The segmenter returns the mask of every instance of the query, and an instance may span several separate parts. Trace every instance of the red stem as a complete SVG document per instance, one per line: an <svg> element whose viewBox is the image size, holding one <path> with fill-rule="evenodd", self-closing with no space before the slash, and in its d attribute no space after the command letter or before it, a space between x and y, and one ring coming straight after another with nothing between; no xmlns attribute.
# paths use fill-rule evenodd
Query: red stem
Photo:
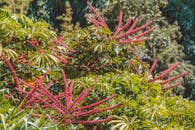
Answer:
<svg viewBox="0 0 195 130"><path fill-rule="evenodd" d="M181 83L176 83L171 85L161 88L163 89L161 90L167 90L175 87L179 85L181 85Z"/></svg>
<svg viewBox="0 0 195 130"><path fill-rule="evenodd" d="M183 77L188 74L188 72L184 72L180 74L175 76L163 81L164 82L159 83L162 85L170 82L181 77Z"/></svg>
<svg viewBox="0 0 195 130"><path fill-rule="evenodd" d="M117 94L113 94L113 95L107 98L101 100L95 103L85 106L83 106L77 109L74 110L78 111L81 111L85 109L87 109L98 106L99 105L115 97L116 95Z"/></svg>
<svg viewBox="0 0 195 130"><path fill-rule="evenodd" d="M19 88L20 82L20 81L15 70L13 66L3 51L1 55L2 55L2 57L9 68L14 77L14 79L16 86L14 87Z"/></svg>
<svg viewBox="0 0 195 130"><path fill-rule="evenodd" d="M156 80L161 79L167 76L171 71L177 67L180 63L176 63L174 64L173 64L166 70L161 74L158 76L154 78L149 80L148 82L154 82Z"/></svg>
<svg viewBox="0 0 195 130"><path fill-rule="evenodd" d="M87 4L92 13L94 13L99 21L100 22L102 23L104 28L108 28L108 27L105 21L104 20L95 9L96 8L93 8L92 4L89 2L87 2Z"/></svg>
<svg viewBox="0 0 195 130"><path fill-rule="evenodd" d="M153 62L152 66L148 72L148 76L151 75L151 74L154 70L156 66L157 62L157 58L155 58Z"/></svg>
<svg viewBox="0 0 195 130"><path fill-rule="evenodd" d="M89 87L87 91L83 90L76 99L75 99L70 108L71 110L73 108L78 104L85 98L90 94L93 88L94 87L90 87L90 89Z"/></svg>

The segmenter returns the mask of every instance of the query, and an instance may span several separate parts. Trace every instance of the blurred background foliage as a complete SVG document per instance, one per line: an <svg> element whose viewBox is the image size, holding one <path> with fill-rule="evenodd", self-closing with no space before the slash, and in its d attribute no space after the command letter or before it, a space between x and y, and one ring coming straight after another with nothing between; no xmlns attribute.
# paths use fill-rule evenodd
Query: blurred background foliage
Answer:
<svg viewBox="0 0 195 130"><path fill-rule="evenodd" d="M181 31L183 36L182 37L180 41L178 43L184 47L183 51L185 52L187 60L188 59L189 59L191 64L194 65L195 65L195 7L195 0L168 0L168 2L169 2L167 6L163 11L168 20L168 21L171 25L174 21L178 21L180 27L180 31ZM194 77L187 81L188 82L187 86L192 89L186 91L186 92L185 96L189 95L190 92L192 97L194 98L195 84L195 79ZM190 71L194 72L194 68Z"/></svg>
<svg viewBox="0 0 195 130"><path fill-rule="evenodd" d="M184 47L184 50L187 55L189 56L193 63L194 65L195 63L195 58L194 60L195 54L195 29L194 31L195 25L195 0L167 0L170 2L164 11L165 14L168 19L169 23L171 23L177 20L181 28L181 31L183 35L182 39L180 45L181 43Z"/></svg>
<svg viewBox="0 0 195 130"><path fill-rule="evenodd" d="M74 23L74 24L78 22L83 26L86 26L86 21L84 17L85 12L86 14L87 7L86 2L88 1L92 2L95 0L82 0L82 2L81 2L77 0L34 0L30 2L28 11L27 15L31 18L35 20L44 20L51 24L54 27L60 30L60 25L59 25L61 22L60 18L63 18L67 13L67 8L70 8L66 5L69 4L72 8L73 13L71 17L72 17L72 23ZM96 0L97 6L103 2L102 0ZM68 18L67 16L66 18Z"/></svg>
<svg viewBox="0 0 195 130"><path fill-rule="evenodd" d="M32 0L0 0L0 7L1 7L12 10L13 13L17 13L26 14L28 9L29 9L29 5Z"/></svg>

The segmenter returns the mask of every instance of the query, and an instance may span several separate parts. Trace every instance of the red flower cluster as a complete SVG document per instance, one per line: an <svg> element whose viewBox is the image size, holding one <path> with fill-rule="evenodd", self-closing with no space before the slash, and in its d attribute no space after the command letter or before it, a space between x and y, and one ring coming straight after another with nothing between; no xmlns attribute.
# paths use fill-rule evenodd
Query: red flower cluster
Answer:
<svg viewBox="0 0 195 130"><path fill-rule="evenodd" d="M23 94L25 95L24 100L23 108L36 108L38 104L40 106L44 109L51 109L57 112L58 113L54 116L50 116L55 120L59 121L63 120L66 123L73 123L90 124L94 124L102 122L106 122L111 120L111 118L109 117L105 119L93 120L77 120L78 118L91 115L94 114L103 112L114 108L119 107L120 104L118 104L100 109L96 107L102 104L115 97L117 95L115 94L109 97L96 102L85 106L81 106L80 103L92 92L93 88L93 87L88 88L87 90L83 90L76 98L73 97L74 81L72 80L69 86L67 80L65 73L63 69L61 71L63 79L64 87L64 92L54 95L49 89L53 81L49 81L47 85L46 83L45 85L44 80L48 73L47 71L42 77L41 75L39 79L37 79L33 85L26 82L20 79L19 79L13 66L10 62L9 60L3 52L2 56L5 62L14 76L14 78L16 85L15 89L16 89L19 95ZM38 116L40 117L43 115L38 114L34 114L34 116ZM19 87L23 85L23 88Z"/></svg>
<svg viewBox="0 0 195 130"><path fill-rule="evenodd" d="M120 45L124 44L128 44L132 42L136 43L140 43L141 42L150 39L147 37L142 37L152 32L155 28L156 27L153 27L147 30L147 29L146 28L152 24L154 22L150 21L143 25L137 28L136 27L137 23L139 22L139 18L136 18L134 22L132 23L132 18L128 18L130 19L123 25L122 26L123 13L122 9L119 14L118 26L115 32L114 31L114 36L112 36L108 37L112 40L112 39L118 41L119 46ZM95 9L90 2L87 2L87 6L88 5L90 10L95 16L95 18L87 14L85 14L86 18L93 24L98 27L102 27L108 29L110 29L104 20L100 15ZM132 34L135 34L143 30L144 30L145 28L146 30L136 35L134 35ZM129 36L132 35L134 36L131 37ZM125 33L124 30L127 30ZM130 27L131 22L132 24Z"/></svg>
<svg viewBox="0 0 195 130"><path fill-rule="evenodd" d="M26 91L21 89L22 88L17 88L17 91L21 94L26 94L25 99L24 97L25 102L23 107L26 108L36 108L38 104L39 105L45 109L52 109L54 110L59 114L51 117L57 120L61 120L63 119L65 123L75 123L90 124L94 124L96 123L109 121L112 119L109 117L105 119L95 120L76 120L76 117L77 118L103 112L117 107L120 105L118 104L113 106L102 108L104 109L93 108L95 107L106 102L107 101L115 97L116 96L115 94L105 99L103 99L95 103L89 104L91 105L82 106L78 105L92 92L93 87L91 87L86 90L83 90L73 101L73 95L74 81L72 80L69 86L68 84L63 68L62 71L62 75L64 83L64 92L54 95L49 91L50 86L47 86L49 85L43 83L44 77L45 79L46 74L39 79L36 80L34 86L25 82L26 81L21 81L24 87L30 88L30 91Z"/></svg>

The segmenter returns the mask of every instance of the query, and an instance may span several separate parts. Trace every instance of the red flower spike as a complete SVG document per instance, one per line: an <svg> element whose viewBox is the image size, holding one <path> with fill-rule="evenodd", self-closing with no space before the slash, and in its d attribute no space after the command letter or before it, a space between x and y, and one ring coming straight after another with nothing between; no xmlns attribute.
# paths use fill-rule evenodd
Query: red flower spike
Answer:
<svg viewBox="0 0 195 130"><path fill-rule="evenodd" d="M117 36L118 33L120 33L122 24L122 20L123 12L124 11L120 10L118 24L118 26L114 35L115 36Z"/></svg>
<svg viewBox="0 0 195 130"><path fill-rule="evenodd" d="M156 66L157 62L157 61L156 57L152 65L152 66L148 72L148 76L151 75L151 74L154 70Z"/></svg>
<svg viewBox="0 0 195 130"><path fill-rule="evenodd" d="M61 69L62 76L64 84L64 92L67 93L68 89L67 91L68 88L68 84L67 79L65 73L63 69Z"/></svg>
<svg viewBox="0 0 195 130"><path fill-rule="evenodd" d="M76 52L76 51L72 49L65 43L64 43L63 39L64 41L64 36L61 36L57 38L53 43L54 46L59 46L60 45L64 47L69 51L73 53ZM64 51L63 53L65 53ZM55 52L55 49L54 50ZM62 52L61 51L61 53L62 53Z"/></svg>
<svg viewBox="0 0 195 130"><path fill-rule="evenodd" d="M41 90L40 91L45 93L46 96L47 94L47 98L51 100L54 104L56 104L57 107L63 108L63 106L57 98L55 98L55 96L48 91L47 86L46 88L44 84L43 86L43 82L42 84L38 79L37 82L37 83Z"/></svg>
<svg viewBox="0 0 195 130"><path fill-rule="evenodd" d="M53 45L57 46L63 41L64 37L65 36L60 36L62 37L58 37L53 43Z"/></svg>
<svg viewBox="0 0 195 130"><path fill-rule="evenodd" d="M117 43L121 45L124 44L128 44L132 42L139 43L143 41L145 41L149 39L148 37L142 37L146 35L147 35L152 32L155 28L156 27L153 27L147 30L146 28L152 24L153 22L154 21L150 21L143 25L137 28L136 27L137 23L139 22L139 18L136 18L132 25L130 26L132 20L131 18L123 25L122 26L123 12L124 11L120 10L119 15L118 22L118 26L115 32L114 33L114 37L110 36L108 37L112 40L113 39L119 42ZM90 10L95 16L95 18L87 14L85 16L91 23L98 27L102 27L110 30L108 26L104 20L100 15L95 9L90 2L87 2L87 6L88 5ZM146 31L144 31L141 33L134 36L130 37L130 35L135 34L146 29ZM120 33L125 30L128 30L124 33Z"/></svg>
<svg viewBox="0 0 195 130"><path fill-rule="evenodd" d="M95 126L91 129L93 130L97 130L97 126Z"/></svg>
<svg viewBox="0 0 195 130"><path fill-rule="evenodd" d="M20 81L13 66L3 51L1 54L1 55L3 59L9 68L14 77L15 84L16 84L15 88L19 88L20 82Z"/></svg>
<svg viewBox="0 0 195 130"><path fill-rule="evenodd" d="M166 70L158 76L153 78L154 79L149 79L148 82L150 83L154 82L158 80L164 80L161 82L160 83L162 86L163 87L162 90L165 90L173 88L179 85L181 85L181 83L176 83L171 85L163 86L165 85L170 83L170 82L182 77L183 77L188 74L188 72L184 72L180 74L169 78L165 80L162 79L164 78L172 71L177 67L178 67L180 63L177 63L173 64ZM150 76L153 71L154 70L157 63L157 59L155 59L153 63L151 68L149 70L147 74L147 76Z"/></svg>
<svg viewBox="0 0 195 130"><path fill-rule="evenodd" d="M36 99L40 101L37 103L37 105L40 104L44 103L45 104L49 107L47 108L52 108L52 109L57 111L59 113L63 115L65 115L64 111L63 111L60 109L54 104L47 103L49 102L41 97L43 95L39 95L35 94L35 91L32 95L32 97L36 98ZM28 94L29 93L19 88L15 89L19 92L18 93ZM28 105L24 104L24 107L27 108L27 107L36 108L35 104L34 103L33 101L32 104L33 105Z"/></svg>
<svg viewBox="0 0 195 130"><path fill-rule="evenodd" d="M90 89L89 87L87 91L83 90L80 94L75 100L70 108L73 108L78 104L84 99L92 92L93 88L94 87L90 87Z"/></svg>
<svg viewBox="0 0 195 130"><path fill-rule="evenodd" d="M24 98L25 101L28 97L29 97L36 91L37 87L36 85L30 92L28 92Z"/></svg>
<svg viewBox="0 0 195 130"><path fill-rule="evenodd" d="M166 70L161 74L158 76L148 81L148 82L152 82L159 79L162 79L168 75L171 71L177 67L180 63L177 63L173 64Z"/></svg>
<svg viewBox="0 0 195 130"><path fill-rule="evenodd" d="M96 15L97 19L98 20L91 18L91 20L97 21L97 25L98 24L105 28L109 28L108 27L105 21L104 20L95 9L96 8L93 8L92 4L89 2L87 2L87 4L89 7L89 8L92 12L93 13Z"/></svg>
<svg viewBox="0 0 195 130"><path fill-rule="evenodd" d="M77 111L81 111L85 109L87 109L98 106L99 105L115 97L116 95L117 94L113 94L113 95L105 99L103 99L95 103L85 106L80 107L79 109L74 109Z"/></svg>
<svg viewBox="0 0 195 130"><path fill-rule="evenodd" d="M125 24L124 26L120 27L118 26L114 36L116 37L119 33L128 27L131 23L132 19L130 17L129 19Z"/></svg>
<svg viewBox="0 0 195 130"><path fill-rule="evenodd" d="M62 69L61 71L64 83L64 92L65 96L64 94L66 100L65 104L66 102L65 106L66 104L66 111L70 110L72 102L72 97L73 97L72 93L74 84L74 81L71 81L71 84L69 88L68 85L68 84L64 70Z"/></svg>
<svg viewBox="0 0 195 130"><path fill-rule="evenodd" d="M163 81L164 82L160 82L161 85L168 83L172 81L181 77L185 77L183 76L188 75L188 72L183 72L183 73L175 76Z"/></svg>
<svg viewBox="0 0 195 130"><path fill-rule="evenodd" d="M116 104L116 105L108 107L101 109L95 108L91 110L82 112L79 111L74 113L75 114L72 114L73 117L77 117L86 116L94 114L99 113L112 109L120 106L120 104ZM87 109L87 108L86 107L86 109Z"/></svg>
<svg viewBox="0 0 195 130"><path fill-rule="evenodd" d="M65 64L69 63L68 62L68 61L57 54L55 52L54 56L61 62Z"/></svg>
<svg viewBox="0 0 195 130"><path fill-rule="evenodd" d="M170 85L162 88L162 90L167 90L178 86L182 84L180 83L177 83Z"/></svg>
<svg viewBox="0 0 195 130"><path fill-rule="evenodd" d="M130 47L130 50L131 52L140 63L142 63L141 57L136 53L134 48L132 47Z"/></svg>
<svg viewBox="0 0 195 130"><path fill-rule="evenodd" d="M96 102L85 106L81 106L79 105L91 92L93 88L93 87L88 88L86 91L84 90L80 93L78 97L76 97L73 102L73 95L74 81L70 81L70 86L67 81L66 76L63 69L61 71L64 84L64 92L54 95L49 91L49 86L48 86L44 83L43 78L48 74L46 73L40 78L35 81L35 86L29 84L24 81L22 81L22 83L25 87L29 87L30 89L29 91L21 89L22 88L17 88L17 91L25 95L25 98L23 108L37 108L37 105L39 105L44 109L52 109L58 113L60 113L56 116L51 116L51 118L58 121L62 119L66 123L73 123L94 124L104 122L111 120L111 118L96 120L89 120L91 121L85 120L75 120L81 117L86 116L93 114L100 113L119 107L120 104L118 104L100 109L96 108L95 107L106 102L107 101L115 97L116 96L115 94L109 97ZM42 115L38 114L34 114L34 115L39 117ZM65 105L64 103L65 100Z"/></svg>
<svg viewBox="0 0 195 130"><path fill-rule="evenodd" d="M70 108L72 103L73 103L72 99L73 97L73 96L72 92L73 94L74 81L72 80L68 90L68 94L67 92L66 95L67 93L66 98L67 96L66 100L67 106L67 110L68 110L72 109Z"/></svg>
<svg viewBox="0 0 195 130"><path fill-rule="evenodd" d="M32 85L24 81L19 79L12 64L10 62L4 53L2 53L2 58L5 62L14 76L14 79L16 83L16 87L15 88L19 95L20 94L25 94L23 108L37 108L39 104L43 109L51 109L57 112L59 114L56 116L50 116L55 120L59 120L63 119L65 123L78 123L89 124L93 124L110 121L111 119L110 117L105 119L93 120L75 120L79 117L86 116L90 114L94 114L103 112L109 110L113 109L120 106L120 104L117 104L113 106L106 107L101 109L95 108L97 106L104 103L109 100L115 97L117 95L113 95L105 99L103 99L94 103L84 106L83 107L79 105L92 91L93 87L88 88L87 91L83 90L80 95L73 100L73 94L72 94L74 86L74 81L71 81L70 85L69 86L63 69L62 70L62 75L64 83L64 92L60 93L56 95L52 94L49 90L50 86L48 86L44 83L44 79L45 79L48 73L48 71L37 79L34 84L35 85ZM37 114L36 113L32 115L34 115L39 117L43 115ZM19 85L21 85L25 88L20 88ZM50 82L50 80L48 84L52 83ZM64 106L64 102L65 100L65 104Z"/></svg>

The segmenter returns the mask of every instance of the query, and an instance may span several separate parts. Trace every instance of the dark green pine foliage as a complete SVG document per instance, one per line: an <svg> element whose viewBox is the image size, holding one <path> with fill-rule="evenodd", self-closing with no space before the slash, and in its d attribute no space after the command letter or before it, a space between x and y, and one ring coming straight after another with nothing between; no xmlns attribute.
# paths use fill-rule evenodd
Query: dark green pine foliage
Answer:
<svg viewBox="0 0 195 130"><path fill-rule="evenodd" d="M190 59L192 64L195 65L195 0L168 0L168 2L169 2L167 7L164 11L164 13L168 19L169 23L172 23L177 20L180 26L183 36L180 43L184 46L184 51L187 56L188 59ZM185 96L188 97L195 99L195 78L191 79L193 80L188 81L188 83L187 87L189 88L186 92Z"/></svg>
<svg viewBox="0 0 195 130"><path fill-rule="evenodd" d="M56 14L55 16L56 11L54 11L55 8L58 9L56 6L56 2L54 0L50 1L46 0L34 0L31 2L30 3L28 11L27 16L34 20L34 21L43 20L49 23L53 26L54 26L55 20Z"/></svg>
<svg viewBox="0 0 195 130"><path fill-rule="evenodd" d="M32 0L29 7L27 15L32 19L37 20L44 20L51 24L54 27L60 30L60 28L61 27L57 26L59 22L59 19L56 19L56 17L64 17L64 15L66 12L66 3L69 2L71 7L72 7L73 16L72 17L72 23L76 23L79 21L82 26L86 26L86 21L84 17L85 12L86 14L87 9L87 5L86 3L87 1L95 3L95 7L102 7L105 2L105 0L81 0L83 1L77 0Z"/></svg>
<svg viewBox="0 0 195 130"><path fill-rule="evenodd" d="M183 35L182 42L183 47L184 45L185 53L190 56L191 59L193 64L195 64L195 0L168 0L169 3L165 11L165 15L167 16L170 23L172 23L176 20L178 21L180 26L181 26L181 30Z"/></svg>

